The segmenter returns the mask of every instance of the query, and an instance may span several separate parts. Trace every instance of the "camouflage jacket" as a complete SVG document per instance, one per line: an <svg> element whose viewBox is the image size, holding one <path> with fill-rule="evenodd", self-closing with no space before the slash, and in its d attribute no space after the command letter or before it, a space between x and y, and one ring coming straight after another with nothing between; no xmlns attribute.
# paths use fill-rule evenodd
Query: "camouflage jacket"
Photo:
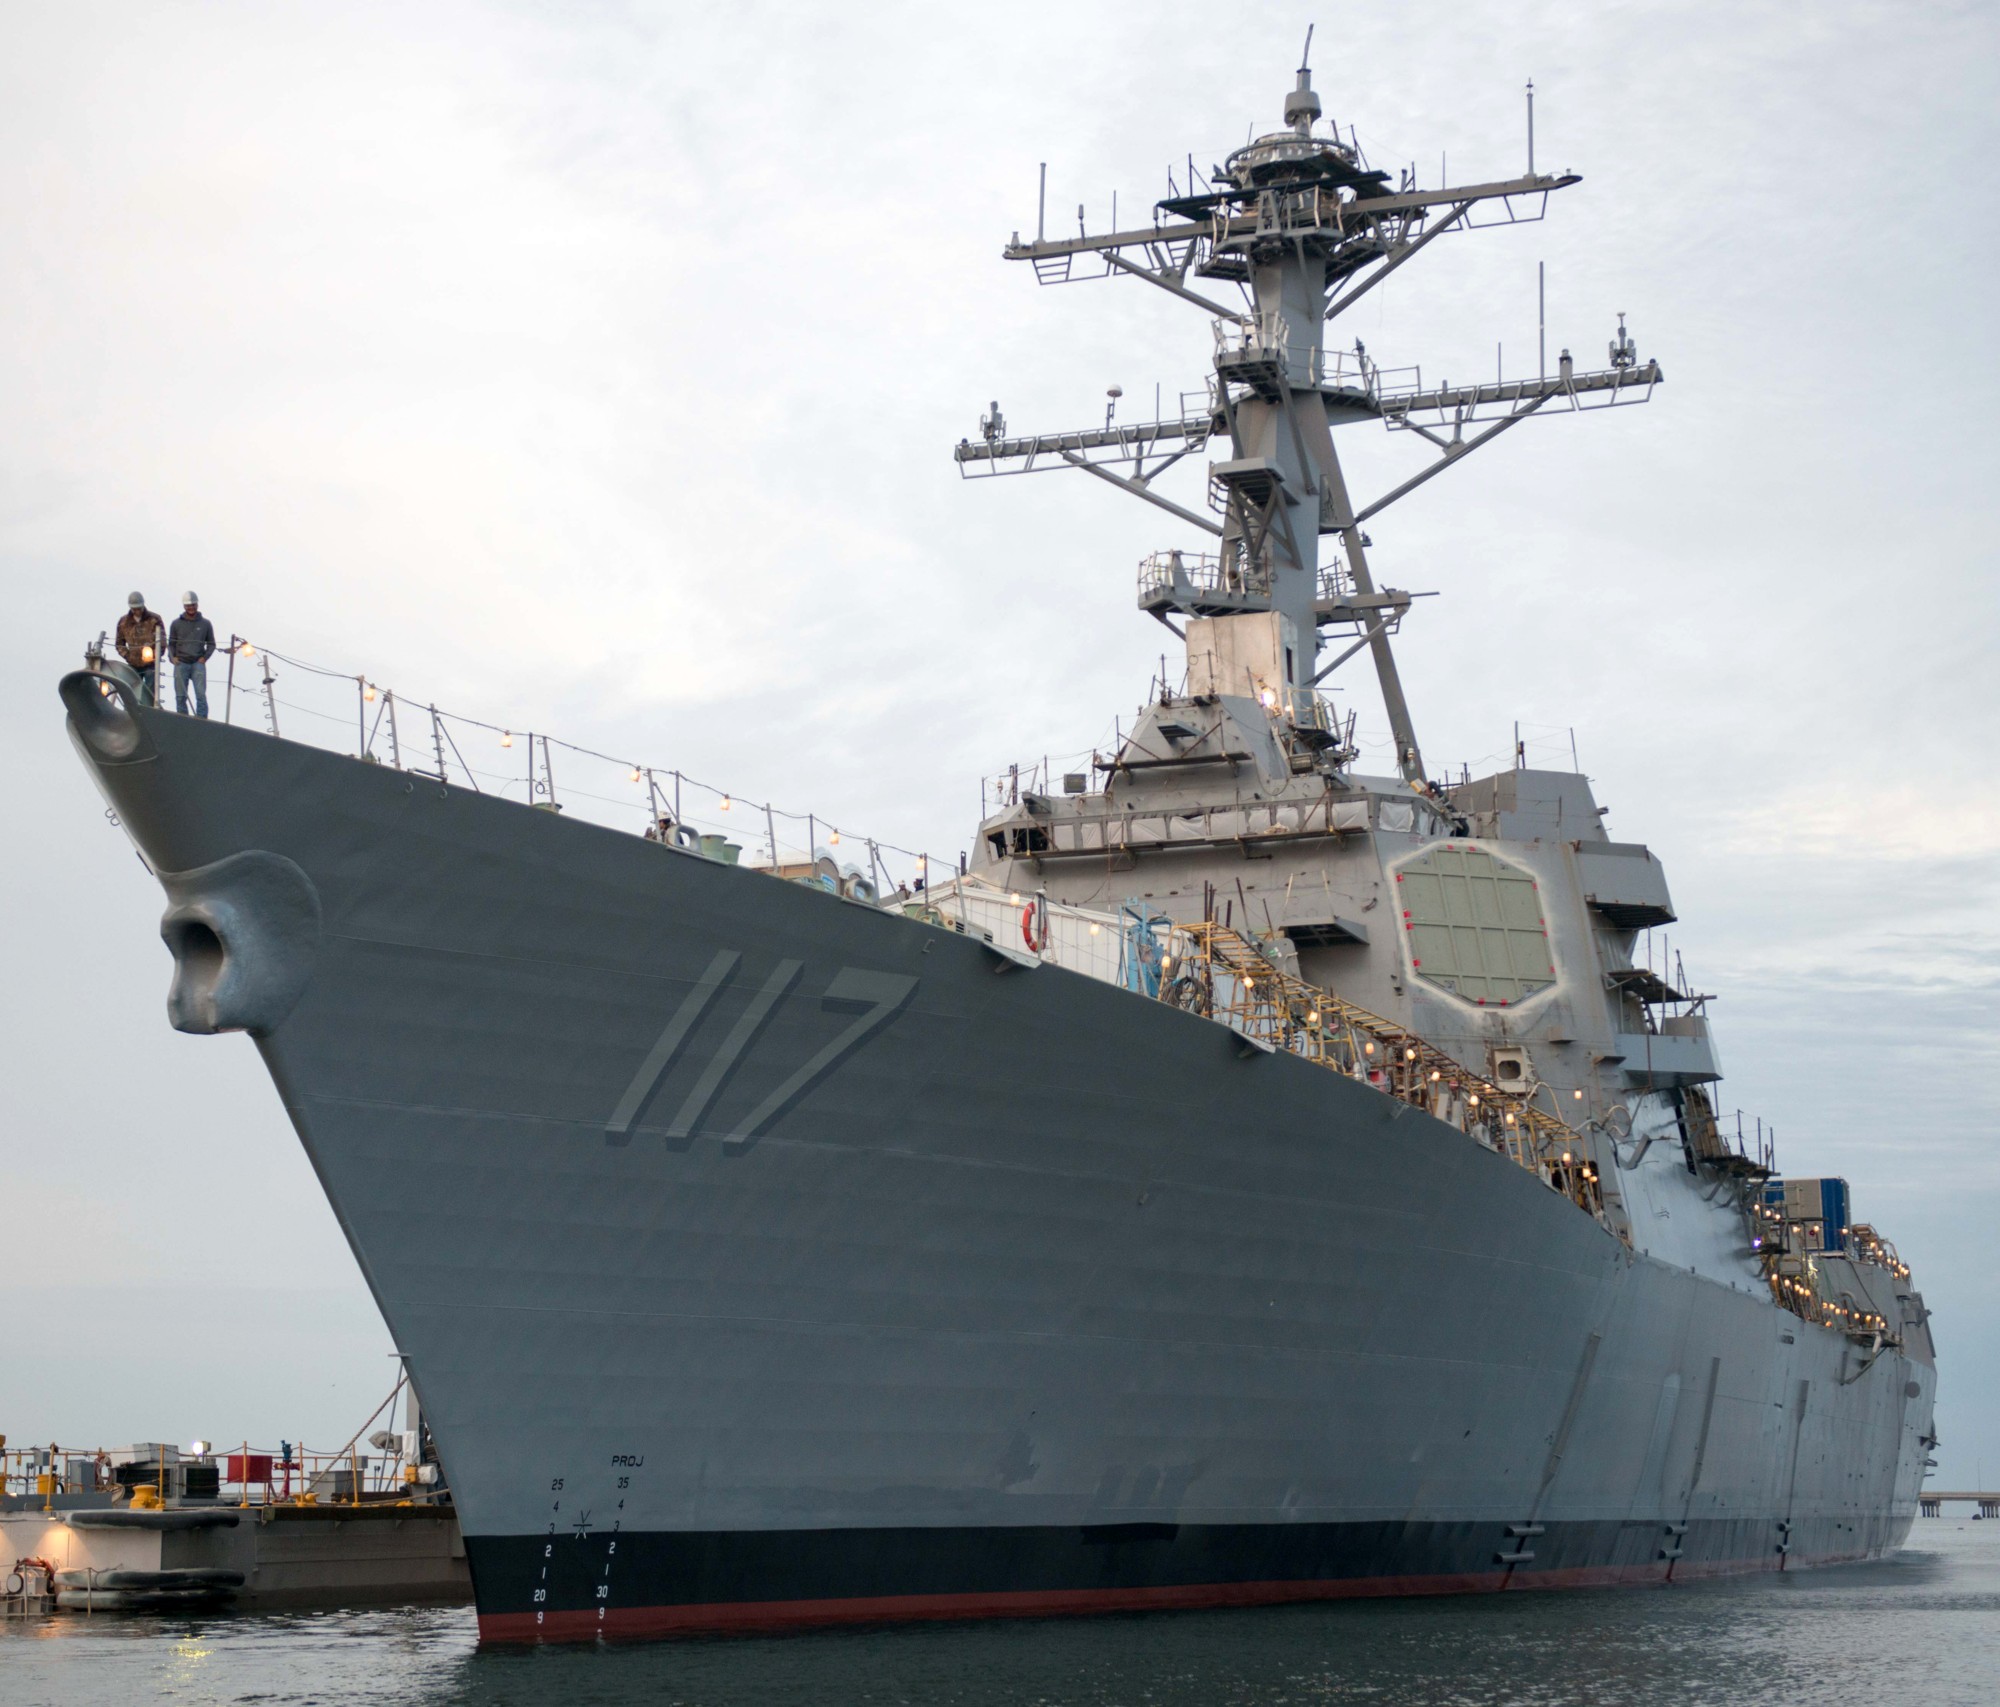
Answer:
<svg viewBox="0 0 2000 1707"><path fill-rule="evenodd" d="M160 658L164 645L164 628L161 618L144 606L131 610L118 622L116 630L116 649L125 662L137 670L150 670Z"/></svg>

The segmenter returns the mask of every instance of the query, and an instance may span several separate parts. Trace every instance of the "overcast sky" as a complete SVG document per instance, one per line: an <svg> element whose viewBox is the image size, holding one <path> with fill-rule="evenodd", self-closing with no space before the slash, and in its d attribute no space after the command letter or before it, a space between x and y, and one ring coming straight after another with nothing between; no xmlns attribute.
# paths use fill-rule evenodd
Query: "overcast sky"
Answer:
<svg viewBox="0 0 2000 1707"><path fill-rule="evenodd" d="M0 76L0 561L14 664L0 680L9 798L5 1101L0 1106L0 1428L17 1440L345 1439L394 1379L388 1339L247 1039L179 1037L166 1026L159 897L66 748L53 684L137 585L162 609L192 584L221 628L469 713L683 769L915 845L964 846L982 774L1099 743L1144 694L1165 636L1131 604L1137 559L1192 538L1168 518L1079 476L961 483L949 451L996 396L1019 431L1089 424L1116 382L1127 414L1202 381L1210 336L1201 314L1133 281L1044 290L998 251L1034 218L1037 163L1048 161L1051 224L1139 214L1191 150L1202 168L1277 118L1308 21L1325 104L1380 165L1474 181L1523 167L1523 83L1536 80L1538 166L1582 172L1543 224L1440 242L1353 317L1374 357L1448 379L1533 371L1536 263L1547 263L1549 342L1598 367L1620 309L1668 382L1648 408L1529 423L1371 524L1381 576L1427 592L1399 644L1420 735L1435 769L1502 764L1519 718L1546 762L1577 750L1618 835L1664 857L1682 917L1672 936L1715 1007L1733 1107L1775 1122L1787 1171L1848 1175L1858 1213L1898 1241L1937 1313L1944 1482L2000 1481L1995 992L2000 987L1994 434L1978 397L1993 370L2000 35L1991 6L1920 4L1119 5L103 5L15 8ZM1406 439L1357 428L1342 437L1358 497L1419 466ZM1384 769L1383 719L1367 678L1339 678Z"/></svg>

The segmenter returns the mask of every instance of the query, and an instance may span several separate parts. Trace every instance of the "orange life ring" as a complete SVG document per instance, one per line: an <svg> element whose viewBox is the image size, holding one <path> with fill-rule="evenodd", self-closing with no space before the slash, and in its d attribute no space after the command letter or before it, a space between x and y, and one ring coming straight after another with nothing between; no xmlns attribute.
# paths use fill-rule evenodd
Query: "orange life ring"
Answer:
<svg viewBox="0 0 2000 1707"><path fill-rule="evenodd" d="M1037 911L1041 903L1038 899L1029 902L1022 910L1021 921L1021 931L1025 945L1030 951L1038 954L1048 947L1048 935L1045 918L1038 941L1035 925Z"/></svg>

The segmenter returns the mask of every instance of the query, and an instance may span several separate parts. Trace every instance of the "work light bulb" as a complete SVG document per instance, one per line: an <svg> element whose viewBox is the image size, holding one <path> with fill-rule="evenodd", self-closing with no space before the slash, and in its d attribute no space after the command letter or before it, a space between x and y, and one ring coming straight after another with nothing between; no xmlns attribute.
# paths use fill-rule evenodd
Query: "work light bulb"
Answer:
<svg viewBox="0 0 2000 1707"><path fill-rule="evenodd" d="M836 830L831 832L830 837L830 845L835 846L839 846L841 838L839 832Z"/></svg>
<svg viewBox="0 0 2000 1707"><path fill-rule="evenodd" d="M731 799L728 795L724 795L721 799L719 809L726 812L730 810L732 804Z"/></svg>
<svg viewBox="0 0 2000 1707"><path fill-rule="evenodd" d="M364 684L363 693L364 702L374 703L378 696L376 688L371 684Z"/></svg>
<svg viewBox="0 0 2000 1707"><path fill-rule="evenodd" d="M252 644L246 641L241 644L238 654L247 660L256 658L256 650Z"/></svg>
<svg viewBox="0 0 2000 1707"><path fill-rule="evenodd" d="M513 744L513 737L510 731L503 731L500 744L504 748L511 748Z"/></svg>
<svg viewBox="0 0 2000 1707"><path fill-rule="evenodd" d="M636 783L642 780L642 769L636 766L631 769L629 780Z"/></svg>

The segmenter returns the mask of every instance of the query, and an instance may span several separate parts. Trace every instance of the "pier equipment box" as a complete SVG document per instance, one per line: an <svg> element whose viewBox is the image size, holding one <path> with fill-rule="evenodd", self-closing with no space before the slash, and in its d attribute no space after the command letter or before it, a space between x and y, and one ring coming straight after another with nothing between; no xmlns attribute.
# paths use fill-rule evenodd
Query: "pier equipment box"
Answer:
<svg viewBox="0 0 2000 1707"><path fill-rule="evenodd" d="M1764 1206L1781 1213L1787 1225L1789 1247L1801 1251L1845 1252L1849 1225L1849 1197L1847 1181L1839 1178L1769 1179L1763 1189Z"/></svg>

